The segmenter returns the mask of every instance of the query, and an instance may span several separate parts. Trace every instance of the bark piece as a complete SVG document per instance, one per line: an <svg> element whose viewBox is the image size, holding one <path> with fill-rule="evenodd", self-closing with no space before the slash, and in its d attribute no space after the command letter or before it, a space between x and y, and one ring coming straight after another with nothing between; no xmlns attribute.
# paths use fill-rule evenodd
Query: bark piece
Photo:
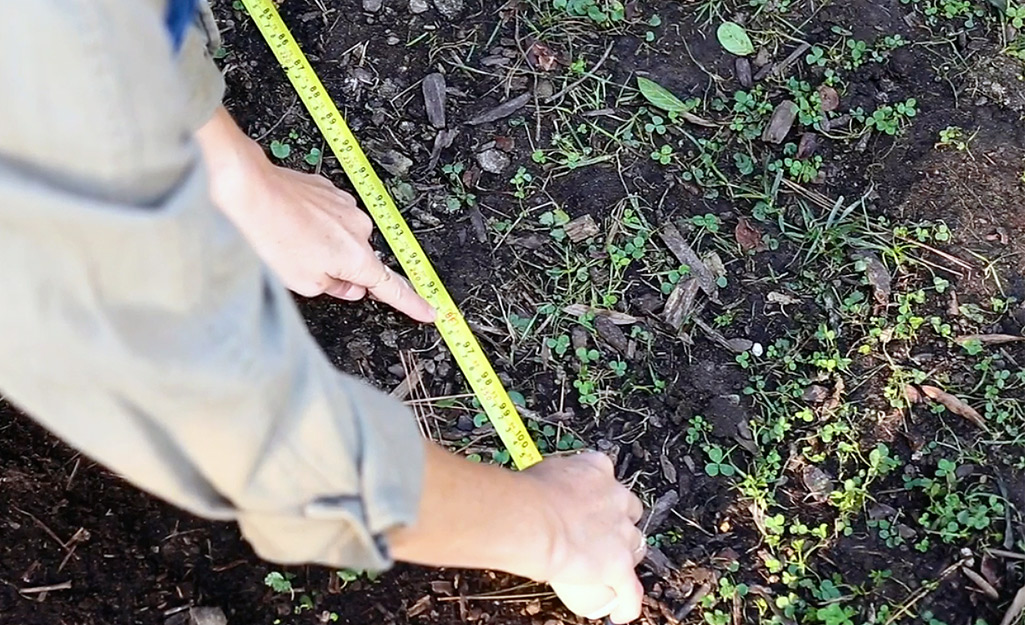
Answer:
<svg viewBox="0 0 1025 625"><path fill-rule="evenodd" d="M617 325L630 325L640 320L636 317L628 314L615 311L606 310L581 304L572 304L563 308L564 313L580 317L587 314L592 314L598 317L605 317Z"/></svg>
<svg viewBox="0 0 1025 625"><path fill-rule="evenodd" d="M626 354L629 350L629 340L623 331L607 316L597 316L594 321L594 326L597 333L605 342L622 354Z"/></svg>
<svg viewBox="0 0 1025 625"><path fill-rule="evenodd" d="M526 105L530 101L531 94L527 92L505 102L479 115L468 122L471 125L478 125L497 121L505 118L511 115Z"/></svg>
<svg viewBox="0 0 1025 625"><path fill-rule="evenodd" d="M663 318L667 325L675 330L679 330L684 322L693 311L695 300L700 286L698 278L691 277L678 283L670 294L663 312Z"/></svg>
<svg viewBox="0 0 1025 625"><path fill-rule="evenodd" d="M741 86L746 89L750 88L753 84L753 81L750 62L746 57L738 57L735 62L735 71L736 77Z"/></svg>
<svg viewBox="0 0 1025 625"><path fill-rule="evenodd" d="M564 226L564 230L567 236L572 242L578 243L599 234L600 230L598 226L591 215L586 214L569 222Z"/></svg>
<svg viewBox="0 0 1025 625"><path fill-rule="evenodd" d="M781 144L789 133L795 121L799 109L795 103L789 100L783 100L775 109L761 137L764 142L776 144Z"/></svg>
<svg viewBox="0 0 1025 625"><path fill-rule="evenodd" d="M435 72L426 76L422 82L422 88L428 120L436 128L440 129L446 127L446 82L444 76L440 73Z"/></svg>
<svg viewBox="0 0 1025 625"><path fill-rule="evenodd" d="M697 281L701 289L714 300L717 299L718 291L714 276L708 267L686 241L677 228L671 224L663 227L659 234L660 237L679 262L689 267L690 273Z"/></svg>

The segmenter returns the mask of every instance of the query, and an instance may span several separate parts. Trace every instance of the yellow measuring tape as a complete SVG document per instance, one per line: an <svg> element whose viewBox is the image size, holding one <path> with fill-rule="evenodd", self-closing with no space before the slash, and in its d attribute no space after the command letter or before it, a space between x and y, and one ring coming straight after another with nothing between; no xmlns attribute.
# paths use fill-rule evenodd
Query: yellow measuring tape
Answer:
<svg viewBox="0 0 1025 625"><path fill-rule="evenodd" d="M542 458L502 384L460 312L350 130L302 51L280 16L272 0L242 0L245 6L319 128L414 287L437 311L436 325L517 467L523 469L540 462Z"/></svg>

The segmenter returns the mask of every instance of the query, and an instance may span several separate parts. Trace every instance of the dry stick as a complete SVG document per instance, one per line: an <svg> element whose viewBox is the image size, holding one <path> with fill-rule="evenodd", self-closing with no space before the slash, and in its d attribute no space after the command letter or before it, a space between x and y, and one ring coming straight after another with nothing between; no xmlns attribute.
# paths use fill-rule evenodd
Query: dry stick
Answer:
<svg viewBox="0 0 1025 625"><path fill-rule="evenodd" d="M981 575L965 566L961 566L962 571L984 594L992 599L997 600L999 599L999 592Z"/></svg>
<svg viewBox="0 0 1025 625"><path fill-rule="evenodd" d="M777 74L784 71L806 52L812 47L809 43L804 42L782 61L777 63L767 65L763 68L755 75L754 80L757 82L762 80L771 74Z"/></svg>
<svg viewBox="0 0 1025 625"><path fill-rule="evenodd" d="M1024 609L1025 611L1025 586L1023 586L1016 594L1010 606L1004 616L1000 625L1011 625L1021 614Z"/></svg>
<svg viewBox="0 0 1025 625"><path fill-rule="evenodd" d="M69 550L67 543L61 540L53 531L34 515L15 506L12 506L14 510L29 517L31 519L39 526L55 541L65 550Z"/></svg>
<svg viewBox="0 0 1025 625"><path fill-rule="evenodd" d="M614 46L614 41L610 41L604 53L592 69L585 74L579 79L575 81L554 95L545 98L545 103L548 104L564 96L589 78L596 78L594 74L604 63L608 58Z"/></svg>
<svg viewBox="0 0 1025 625"><path fill-rule="evenodd" d="M934 580L935 585L932 589L927 586L923 586L911 594L905 604L899 609L895 611L883 625L890 625L913 608L920 600L927 596L937 588L939 584L962 566L968 559L962 559L948 567Z"/></svg>
<svg viewBox="0 0 1025 625"><path fill-rule="evenodd" d="M1025 554L994 548L990 548L986 550L989 555L991 555L1009 559L1025 560Z"/></svg>
<svg viewBox="0 0 1025 625"><path fill-rule="evenodd" d="M43 586L19 589L19 593L25 595L45 593L51 591L72 589L72 581L67 581L61 583Z"/></svg>

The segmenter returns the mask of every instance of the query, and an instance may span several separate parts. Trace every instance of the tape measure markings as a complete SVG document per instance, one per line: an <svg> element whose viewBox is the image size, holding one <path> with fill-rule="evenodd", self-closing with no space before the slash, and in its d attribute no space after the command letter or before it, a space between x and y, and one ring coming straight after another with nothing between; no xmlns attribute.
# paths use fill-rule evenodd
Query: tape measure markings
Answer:
<svg viewBox="0 0 1025 625"><path fill-rule="evenodd" d="M417 292L438 311L436 325L485 412L518 468L524 469L542 460L541 456L517 412L513 403L476 339L439 277L346 123L277 11L272 0L242 0L245 6L329 145Z"/></svg>

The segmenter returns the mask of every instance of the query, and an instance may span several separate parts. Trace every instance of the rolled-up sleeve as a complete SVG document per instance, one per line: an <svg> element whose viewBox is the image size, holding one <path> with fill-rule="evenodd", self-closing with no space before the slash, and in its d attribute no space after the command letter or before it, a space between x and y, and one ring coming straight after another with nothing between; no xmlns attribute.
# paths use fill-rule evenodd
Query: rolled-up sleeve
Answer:
<svg viewBox="0 0 1025 625"><path fill-rule="evenodd" d="M258 553L273 561L377 569L390 565L383 534L414 522L421 488L423 446L413 417L402 404L334 369L311 338L291 298L210 201L203 166L190 135L195 94L183 86L182 68L171 50L156 0L35 0L30 3L0 3L0 102L6 118L0 128L0 293L0 392L49 429L141 488L204 517L236 520Z"/></svg>

